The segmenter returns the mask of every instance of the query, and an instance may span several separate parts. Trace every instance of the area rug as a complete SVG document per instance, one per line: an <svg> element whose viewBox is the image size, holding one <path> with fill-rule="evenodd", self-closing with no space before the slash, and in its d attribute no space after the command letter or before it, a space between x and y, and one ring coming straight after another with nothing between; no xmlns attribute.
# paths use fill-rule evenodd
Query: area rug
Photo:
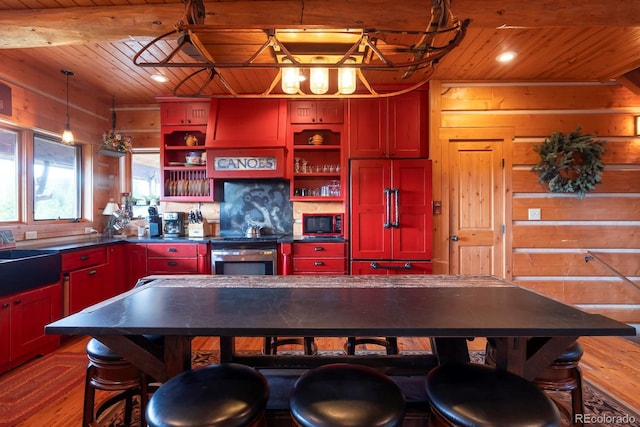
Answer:
<svg viewBox="0 0 640 427"><path fill-rule="evenodd" d="M37 412L53 401L61 397L83 382L87 364L86 354L58 352L43 356L0 376L0 427L6 427L13 426Z"/></svg>
<svg viewBox="0 0 640 427"><path fill-rule="evenodd" d="M87 362L86 355L82 353L63 353L53 353L35 360L0 377L0 427L10 427L31 416L56 399L61 398L72 389L83 382ZM640 414L616 400L604 391L585 381L584 386L585 417L589 417L589 426L625 426L640 427ZM101 417L100 422L101 427L123 427L122 416L122 407L115 406ZM217 351L195 351L193 357L191 366L195 367L215 363L219 360ZM553 397L568 410L569 406L569 393L554 393ZM472 353L472 361L482 363L484 354L479 351ZM320 352L320 358L324 355L334 356L341 353L338 351ZM563 416L563 425L568 426L570 421ZM134 417L139 416L139 412L134 410ZM286 425L278 421L277 426ZM367 352L366 354L378 354L375 352Z"/></svg>

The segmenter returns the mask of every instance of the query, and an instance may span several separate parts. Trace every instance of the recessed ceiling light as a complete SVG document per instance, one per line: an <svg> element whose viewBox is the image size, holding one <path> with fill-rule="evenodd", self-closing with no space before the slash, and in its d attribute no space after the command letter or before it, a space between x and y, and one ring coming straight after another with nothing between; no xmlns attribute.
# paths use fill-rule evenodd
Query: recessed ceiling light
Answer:
<svg viewBox="0 0 640 427"><path fill-rule="evenodd" d="M151 77L151 79L157 82L164 83L169 81L169 79L165 76L161 74L153 74L149 77Z"/></svg>
<svg viewBox="0 0 640 427"><path fill-rule="evenodd" d="M512 61L517 55L513 52L504 52L496 57L496 61L504 63Z"/></svg>

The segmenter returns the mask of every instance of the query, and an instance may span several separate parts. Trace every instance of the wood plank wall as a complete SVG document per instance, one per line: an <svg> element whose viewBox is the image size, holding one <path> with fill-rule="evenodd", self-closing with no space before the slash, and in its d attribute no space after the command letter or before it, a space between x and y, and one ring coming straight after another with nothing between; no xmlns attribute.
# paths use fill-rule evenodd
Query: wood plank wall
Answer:
<svg viewBox="0 0 640 427"><path fill-rule="evenodd" d="M506 254L507 268L515 282L592 312L598 312L629 323L640 323L640 289L622 280L595 258L585 262L588 250L640 286L640 138L634 136L634 117L640 114L640 97L616 83L527 84L476 83L470 84L431 82L431 154L436 164L442 148L437 146L439 128L511 128L515 137L505 152L507 187L513 191L505 195L505 206L510 206L511 224L507 224L507 234L511 236L511 253ZM539 159L534 147L555 131L572 132L580 124L584 131L607 141L602 182L582 200L571 194L550 193L531 168ZM437 238L441 242L446 240L448 226L446 218L438 217L435 224ZM540 208L541 221L528 221L529 208ZM445 253L440 269L447 270L447 257ZM441 247L440 253L448 252L448 247Z"/></svg>

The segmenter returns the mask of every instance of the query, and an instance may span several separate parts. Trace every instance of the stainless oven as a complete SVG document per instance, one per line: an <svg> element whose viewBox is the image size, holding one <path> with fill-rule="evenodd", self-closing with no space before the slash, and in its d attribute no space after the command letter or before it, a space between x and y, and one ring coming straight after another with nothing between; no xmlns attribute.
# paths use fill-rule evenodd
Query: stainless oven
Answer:
<svg viewBox="0 0 640 427"><path fill-rule="evenodd" d="M277 244L269 242L240 242L226 241L213 243L211 255L212 265L212 273L218 275L277 275Z"/></svg>

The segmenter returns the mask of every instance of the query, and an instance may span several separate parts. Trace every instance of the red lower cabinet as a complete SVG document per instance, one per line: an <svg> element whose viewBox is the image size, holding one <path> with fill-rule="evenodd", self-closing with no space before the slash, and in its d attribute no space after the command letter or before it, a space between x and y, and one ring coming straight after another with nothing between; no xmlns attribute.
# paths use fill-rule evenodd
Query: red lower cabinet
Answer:
<svg viewBox="0 0 640 427"><path fill-rule="evenodd" d="M347 274L346 251L346 244L341 242L309 242L299 243L297 242L293 244L293 274L302 275L306 274L315 275L342 275Z"/></svg>
<svg viewBox="0 0 640 427"><path fill-rule="evenodd" d="M0 299L0 372L10 369L37 355L52 351L59 345L60 337L56 335L48 335L43 331L46 325L62 317L62 287L59 282L51 285L19 293Z"/></svg>
<svg viewBox="0 0 640 427"><path fill-rule="evenodd" d="M353 261L351 264L351 275L383 275L406 274L432 274L433 267L431 262L401 261Z"/></svg>

